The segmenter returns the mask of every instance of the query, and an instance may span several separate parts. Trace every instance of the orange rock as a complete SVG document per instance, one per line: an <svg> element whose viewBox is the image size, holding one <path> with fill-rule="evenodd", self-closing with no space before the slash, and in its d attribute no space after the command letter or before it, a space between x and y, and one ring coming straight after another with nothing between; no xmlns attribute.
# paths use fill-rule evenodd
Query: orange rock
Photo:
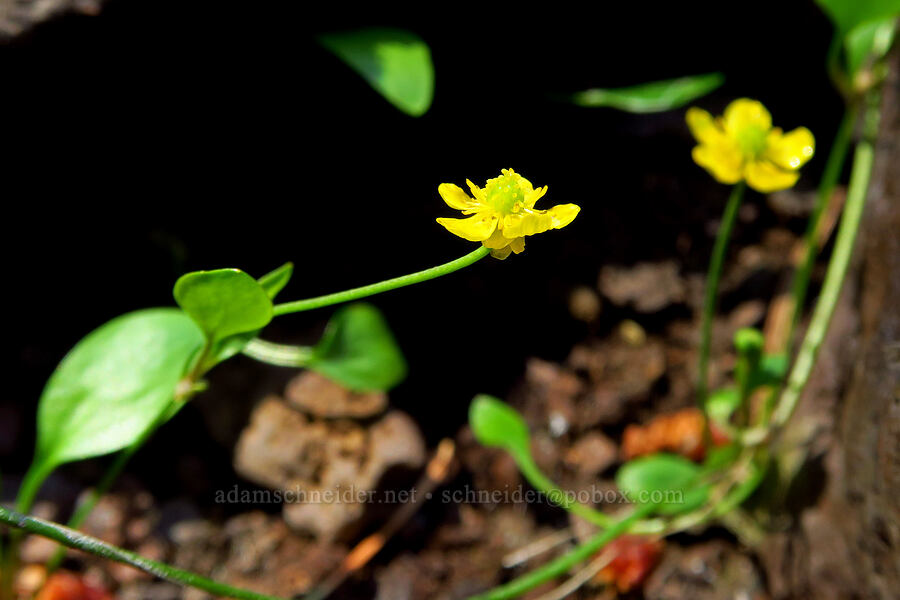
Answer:
<svg viewBox="0 0 900 600"><path fill-rule="evenodd" d="M87 584L77 575L66 572L55 572L48 580L36 596L34 600L113 600L113 596L101 589Z"/></svg>
<svg viewBox="0 0 900 600"><path fill-rule="evenodd" d="M658 452L670 452L679 454L695 461L701 461L705 457L704 439L704 416L697 408L688 408L669 415L663 415L656 417L646 426L630 425L625 429L622 444L622 452L626 460L641 456ZM711 436L713 445L721 445L730 441L723 432L712 425Z"/></svg>
<svg viewBox="0 0 900 600"><path fill-rule="evenodd" d="M656 565L663 549L663 542L658 539L635 535L624 535L611 542L602 552L615 553L615 556L608 565L599 572L595 580L610 585L615 585L619 592L624 593L639 588Z"/></svg>

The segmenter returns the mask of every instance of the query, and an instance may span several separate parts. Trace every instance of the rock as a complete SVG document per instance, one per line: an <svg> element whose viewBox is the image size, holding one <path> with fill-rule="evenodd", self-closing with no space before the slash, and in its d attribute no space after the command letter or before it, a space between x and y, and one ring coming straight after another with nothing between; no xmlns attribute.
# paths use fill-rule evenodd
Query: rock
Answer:
<svg viewBox="0 0 900 600"><path fill-rule="evenodd" d="M630 305L640 312L649 313L656 312L670 305L683 302L686 298L686 289L684 281L680 276L678 264L672 260L658 263L640 263L632 267L624 267L604 266L601 272L598 286L604 295L617 305Z"/></svg>
<svg viewBox="0 0 900 600"><path fill-rule="evenodd" d="M371 424L365 425L346 420L322 420L309 418L293 409L276 397L269 397L255 409L249 425L242 434L235 451L235 468L244 477L259 484L285 493L284 518L293 528L310 533L319 539L328 541L352 535L359 527L366 508L367 496L376 490L383 476L392 469L418 469L425 463L424 441L415 423L404 413L393 411Z"/></svg>
<svg viewBox="0 0 900 600"><path fill-rule="evenodd" d="M305 371L289 382L285 391L285 399L289 405L311 415L326 418L367 418L383 412L387 406L387 395L381 392L355 393L313 371Z"/></svg>
<svg viewBox="0 0 900 600"><path fill-rule="evenodd" d="M590 432L578 439L568 450L564 456L564 460L567 465L575 470L583 477L596 477L615 463L618 456L618 448L614 441L599 432Z"/></svg>
<svg viewBox="0 0 900 600"><path fill-rule="evenodd" d="M569 313L576 319L588 323L595 321L599 315L602 307L600 298L596 292L591 288L586 286L578 286L572 290L569 296Z"/></svg>
<svg viewBox="0 0 900 600"><path fill-rule="evenodd" d="M4 0L0 5L0 43L8 42L20 35L29 31L39 24L68 13L75 13L83 15L95 16L99 14L104 0L54 0L26 1Z"/></svg>
<svg viewBox="0 0 900 600"><path fill-rule="evenodd" d="M681 600L687 598L694 600L751 600L767 597L764 579L752 559L721 540L713 540L682 548L669 543L662 561L651 574L644 586L644 597L648 600Z"/></svg>
<svg viewBox="0 0 900 600"><path fill-rule="evenodd" d="M526 383L523 401L525 419L535 425L547 428L553 437L559 437L568 431L575 418L575 400L584 390L584 385L580 378L569 370L550 362L532 358L526 365Z"/></svg>

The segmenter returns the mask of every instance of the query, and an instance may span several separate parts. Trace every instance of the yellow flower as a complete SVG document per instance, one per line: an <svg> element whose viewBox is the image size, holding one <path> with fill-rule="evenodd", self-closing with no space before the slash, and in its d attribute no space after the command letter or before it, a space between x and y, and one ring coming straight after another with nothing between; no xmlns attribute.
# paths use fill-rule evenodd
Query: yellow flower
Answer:
<svg viewBox="0 0 900 600"><path fill-rule="evenodd" d="M733 185L743 179L755 190L765 193L788 188L794 185L799 177L798 169L812 157L814 152L814 137L808 129L801 127L784 134L780 128L773 128L770 114L759 101L742 98L731 102L721 117L715 119L706 111L696 108L690 108L686 115L687 124L699 144L693 148L692 156L694 161L720 182Z"/></svg>
<svg viewBox="0 0 900 600"><path fill-rule="evenodd" d="M510 169L503 169L501 176L488 180L482 189L467 179L468 185L474 198L470 197L458 185L443 183L438 187L439 193L448 206L471 216L462 219L448 218L438 218L437 222L454 234L467 240L481 242L495 258L504 259L512 252L521 253L524 249L524 237L553 229L559 229L571 223L580 211L580 207L574 204L557 205L547 210L534 209L535 203L547 192L547 186L535 189L530 182Z"/></svg>

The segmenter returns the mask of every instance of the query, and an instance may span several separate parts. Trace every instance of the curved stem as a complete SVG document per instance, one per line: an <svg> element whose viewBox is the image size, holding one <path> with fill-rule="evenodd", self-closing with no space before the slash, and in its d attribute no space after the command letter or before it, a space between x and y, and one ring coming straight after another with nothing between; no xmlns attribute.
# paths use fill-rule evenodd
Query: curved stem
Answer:
<svg viewBox="0 0 900 600"><path fill-rule="evenodd" d="M417 272L368 285L343 291L307 299L278 304L274 308L274 315L277 316L304 311L359 299L432 279L449 274L468 266L487 256L490 250L482 246L476 250L462 257L441 265Z"/></svg>
<svg viewBox="0 0 900 600"><path fill-rule="evenodd" d="M858 104L847 107L831 147L817 192L817 199L804 236L804 254L793 280L792 289L793 314L786 340L788 349L791 349L793 336L802 313L811 274L819 249L819 227L822 213L830 200L838 181L848 153L853 131L859 112Z"/></svg>
<svg viewBox="0 0 900 600"><path fill-rule="evenodd" d="M218 596L248 600L281 600L280 598L233 587L169 565L143 557L55 523L32 517L0 507L0 522L12 527L51 539L66 546L129 565L155 576L179 584L194 587Z"/></svg>
<svg viewBox="0 0 900 600"><path fill-rule="evenodd" d="M810 376L836 306L849 264L865 204L874 156L874 149L871 141L863 140L857 145L847 198L832 257L828 267L822 289L796 360L778 404L772 416L772 425L777 428L783 426L791 416Z"/></svg>
<svg viewBox="0 0 900 600"><path fill-rule="evenodd" d="M266 341L259 338L254 338L248 342L242 351L243 354L264 363L287 367L302 367L307 364L312 354L312 349L309 347L279 344Z"/></svg>
<svg viewBox="0 0 900 600"><path fill-rule="evenodd" d="M645 504L635 509L631 514L564 555L521 577L478 596L471 597L470 600L505 600L516 597L537 586L566 572L572 567L591 557L607 544L626 532L631 525L654 510L655 504Z"/></svg>
<svg viewBox="0 0 900 600"><path fill-rule="evenodd" d="M701 336L698 363L697 388L697 401L700 408L705 413L705 404L708 386L708 366L710 350L713 318L715 313L718 294L718 286L728 245L746 185L742 182L734 186L727 202L714 245L707 276L701 330Z"/></svg>
<svg viewBox="0 0 900 600"><path fill-rule="evenodd" d="M616 520L612 517L593 508L575 501L570 501L566 493L562 490L539 469L530 456L515 457L520 471L528 482L535 488L547 496L550 501L571 513L603 529L609 528L616 525Z"/></svg>

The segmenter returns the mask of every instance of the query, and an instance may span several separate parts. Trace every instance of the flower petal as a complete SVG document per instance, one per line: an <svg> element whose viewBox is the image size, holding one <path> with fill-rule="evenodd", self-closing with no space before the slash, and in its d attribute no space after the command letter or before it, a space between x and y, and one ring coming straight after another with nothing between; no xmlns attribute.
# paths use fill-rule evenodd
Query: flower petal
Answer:
<svg viewBox="0 0 900 600"><path fill-rule="evenodd" d="M752 188L762 193L767 193L789 188L795 184L799 177L799 172L792 170L785 170L766 160L761 160L748 163L745 168L744 175L748 185Z"/></svg>
<svg viewBox="0 0 900 600"><path fill-rule="evenodd" d="M725 110L723 117L725 131L731 136L737 136L749 128L767 131L772 127L771 115L761 102L745 98L741 98L731 102Z"/></svg>
<svg viewBox="0 0 900 600"><path fill-rule="evenodd" d="M505 216L502 225L503 236L510 239L544 232L550 229L557 229L565 226L572 222L580 210L576 204L556 205L548 210L527 210Z"/></svg>
<svg viewBox="0 0 900 600"><path fill-rule="evenodd" d="M484 246L493 249L500 249L510 244L510 240L503 235L503 230L498 227L489 238L486 239L482 242Z"/></svg>
<svg viewBox="0 0 900 600"><path fill-rule="evenodd" d="M703 144L693 147L692 156L695 163L707 170L717 181L727 184L734 184L741 180L742 174L743 157L736 145L725 140L721 143L711 144Z"/></svg>
<svg viewBox="0 0 900 600"><path fill-rule="evenodd" d="M524 202L525 207L530 209L534 207L537 201L545 195L548 189L548 186L542 186L544 187L537 188L529 192L526 192Z"/></svg>
<svg viewBox="0 0 900 600"><path fill-rule="evenodd" d="M471 181L467 179L466 182L472 193L475 199L479 202L485 202L485 195L483 190Z"/></svg>
<svg viewBox="0 0 900 600"><path fill-rule="evenodd" d="M498 218L490 213L480 213L464 219L446 218L438 218L437 222L443 226L449 231L455 235L471 241L482 241L491 237L497 226L498 222Z"/></svg>
<svg viewBox="0 0 900 600"><path fill-rule="evenodd" d="M454 209L461 210L471 209L475 203L460 187L454 184L443 183L439 185L439 193L447 205Z"/></svg>
<svg viewBox="0 0 900 600"><path fill-rule="evenodd" d="M514 253L518 254L524 251L525 246L525 242L524 237L520 237L514 239L510 241L509 247L511 248Z"/></svg>
<svg viewBox="0 0 900 600"><path fill-rule="evenodd" d="M780 168L790 170L798 169L814 155L815 143L812 133L806 127L801 127L784 134L778 129L772 130L767 137L767 147L764 156Z"/></svg>
<svg viewBox="0 0 900 600"><path fill-rule="evenodd" d="M699 108L691 107L687 112L685 117L688 126L692 134L697 141L701 143L711 143L720 139L725 133L718 127L710 113Z"/></svg>
<svg viewBox="0 0 900 600"><path fill-rule="evenodd" d="M559 229L566 226L571 223L580 212L580 206L571 203L569 204L557 205L548 210L548 212L553 219L553 229Z"/></svg>

